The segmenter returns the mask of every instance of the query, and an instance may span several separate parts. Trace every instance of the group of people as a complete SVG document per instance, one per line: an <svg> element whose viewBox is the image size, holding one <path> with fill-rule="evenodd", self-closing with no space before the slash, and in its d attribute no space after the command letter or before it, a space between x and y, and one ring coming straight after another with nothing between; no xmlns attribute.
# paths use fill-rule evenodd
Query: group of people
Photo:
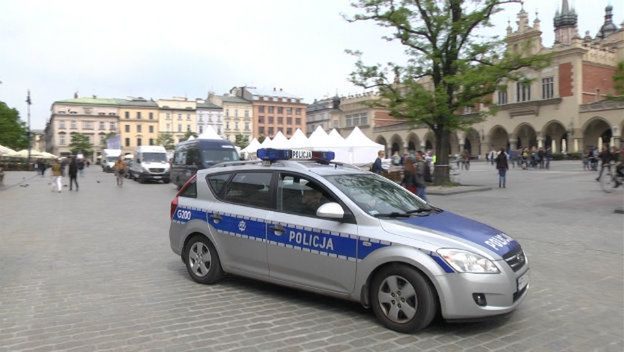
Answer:
<svg viewBox="0 0 624 352"><path fill-rule="evenodd" d="M54 160L51 166L52 180L52 191L60 193L62 192L62 180L66 173L64 169L67 169L67 174L69 177L69 191L73 190L75 185L75 191L79 190L78 178L77 177L79 173L83 177L86 163L83 159L78 159L72 155L69 159L64 159L63 163L58 158ZM42 171L42 177L46 168L41 167Z"/></svg>
<svg viewBox="0 0 624 352"><path fill-rule="evenodd" d="M429 163L426 159L426 155L422 151L418 151L413 155L406 154L399 162L399 165L403 165L403 176L401 183L404 187L422 199L427 201L427 197L426 192L427 182L430 182L431 175ZM385 157L385 153L382 149L379 153L371 168L371 171L377 174L381 174L383 170L382 165L382 161Z"/></svg>
<svg viewBox="0 0 624 352"><path fill-rule="evenodd" d="M615 165L616 173L620 178L624 178L624 145L619 152L614 146L609 149L607 145L604 145L600 153L596 154L597 148L595 149L590 148L590 151L587 156L587 159L590 159L590 154L594 160L590 162L592 165L590 170L597 171L597 166L599 160L600 162L600 167L599 174L595 181L600 181L606 168L611 168L613 163ZM616 179L614 187L617 187L621 185L620 181ZM586 165L587 163L584 158L584 169L588 169Z"/></svg>
<svg viewBox="0 0 624 352"><path fill-rule="evenodd" d="M511 163L512 168L515 168L516 164L520 167L525 170L529 168L549 169L550 163L553 157L551 148L547 147L548 148L538 147L540 148L535 147L522 147L515 149L510 149L508 153L506 152L508 163ZM490 162L493 166L497 162L496 158L500 155L500 151L498 152L492 150L486 154L486 160Z"/></svg>

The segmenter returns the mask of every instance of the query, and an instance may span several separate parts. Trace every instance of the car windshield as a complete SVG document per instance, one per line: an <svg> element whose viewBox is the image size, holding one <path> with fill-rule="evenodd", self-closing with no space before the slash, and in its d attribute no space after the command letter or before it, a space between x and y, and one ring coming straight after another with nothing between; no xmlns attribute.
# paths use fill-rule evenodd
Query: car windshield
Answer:
<svg viewBox="0 0 624 352"><path fill-rule="evenodd" d="M167 158L166 153L162 153L154 152L151 153L149 152L145 153L143 153L143 162L166 162Z"/></svg>
<svg viewBox="0 0 624 352"><path fill-rule="evenodd" d="M326 176L327 180L337 187L363 210L373 216L380 217L387 216L391 217L404 216L427 212L436 209L427 204L399 185L378 175L370 174L352 174L350 175L342 175Z"/></svg>
<svg viewBox="0 0 624 352"><path fill-rule="evenodd" d="M235 149L206 149L201 152L204 165L210 165L223 162L232 161L238 161L239 157Z"/></svg>

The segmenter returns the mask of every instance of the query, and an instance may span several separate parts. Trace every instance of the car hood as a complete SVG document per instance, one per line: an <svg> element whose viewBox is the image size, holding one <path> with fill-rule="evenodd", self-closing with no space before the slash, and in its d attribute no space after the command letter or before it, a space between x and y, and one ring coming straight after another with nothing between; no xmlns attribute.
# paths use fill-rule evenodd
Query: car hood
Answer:
<svg viewBox="0 0 624 352"><path fill-rule="evenodd" d="M386 231L393 232L400 231L402 235L410 236L410 231L401 231L394 226L384 226L384 222L403 227L414 228L421 230L433 232L443 236L449 236L478 245L501 256L518 249L520 244L502 232L488 225L458 215L448 211L437 212L432 212L426 216L413 216L408 218L386 221L382 221L382 225Z"/></svg>

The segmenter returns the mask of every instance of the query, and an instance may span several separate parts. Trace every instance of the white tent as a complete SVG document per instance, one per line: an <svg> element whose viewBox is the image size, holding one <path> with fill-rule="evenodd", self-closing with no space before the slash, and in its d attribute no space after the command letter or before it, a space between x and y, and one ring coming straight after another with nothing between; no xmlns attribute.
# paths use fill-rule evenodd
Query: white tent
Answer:
<svg viewBox="0 0 624 352"><path fill-rule="evenodd" d="M15 151L7 147L0 145L0 155L4 155L11 154L15 153Z"/></svg>
<svg viewBox="0 0 624 352"><path fill-rule="evenodd" d="M289 142L288 147L294 149L305 149L309 148L310 144L307 137L305 135L298 127L297 129L293 135L289 140Z"/></svg>
<svg viewBox="0 0 624 352"><path fill-rule="evenodd" d="M346 141L335 128L331 130L325 142L326 148L324 149L332 151L335 153L335 157L334 161L348 163L352 163L352 152L351 148Z"/></svg>
<svg viewBox="0 0 624 352"><path fill-rule="evenodd" d="M216 132L212 127L213 126L207 125L209 126L206 126L203 133L196 138L198 139L222 139ZM188 139L191 140L192 136Z"/></svg>
<svg viewBox="0 0 624 352"><path fill-rule="evenodd" d="M274 137L271 142L271 147L273 148L280 149L284 149L289 148L289 144L288 140L283 134L281 131L278 131L276 135Z"/></svg>
<svg viewBox="0 0 624 352"><path fill-rule="evenodd" d="M257 149L258 149L262 146L261 145L256 138L253 138L252 140L247 147L242 150L243 152L251 154L252 153L256 153Z"/></svg>
<svg viewBox="0 0 624 352"><path fill-rule="evenodd" d="M195 137L191 135L187 140L187 141L191 141L197 139Z"/></svg>
<svg viewBox="0 0 624 352"><path fill-rule="evenodd" d="M270 137L266 137L260 145L261 148L272 148L272 141Z"/></svg>
<svg viewBox="0 0 624 352"><path fill-rule="evenodd" d="M346 139L347 144L352 149L351 158L351 162L354 164L361 164L372 163L376 158L379 151L384 149L384 145L376 143L369 138L356 126Z"/></svg>
<svg viewBox="0 0 624 352"><path fill-rule="evenodd" d="M314 148L322 148L327 146L323 145L327 142L328 135L321 126L317 126L317 127L308 139L309 145L309 147L313 149L314 151Z"/></svg>

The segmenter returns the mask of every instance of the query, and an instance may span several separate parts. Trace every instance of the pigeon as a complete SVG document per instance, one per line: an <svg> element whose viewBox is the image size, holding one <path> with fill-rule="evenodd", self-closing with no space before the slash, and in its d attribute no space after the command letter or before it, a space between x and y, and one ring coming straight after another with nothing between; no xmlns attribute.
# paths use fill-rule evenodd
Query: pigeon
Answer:
<svg viewBox="0 0 624 352"><path fill-rule="evenodd" d="M29 184L20 184L20 187L24 187L24 188L29 186Z"/></svg>

